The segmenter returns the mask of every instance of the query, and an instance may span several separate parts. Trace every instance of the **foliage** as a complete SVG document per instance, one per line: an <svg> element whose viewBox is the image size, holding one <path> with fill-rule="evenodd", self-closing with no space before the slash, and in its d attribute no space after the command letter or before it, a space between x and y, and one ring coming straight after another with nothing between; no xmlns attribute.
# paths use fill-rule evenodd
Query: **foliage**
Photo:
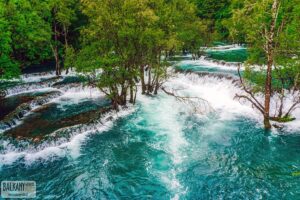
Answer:
<svg viewBox="0 0 300 200"><path fill-rule="evenodd" d="M289 116L300 102L300 98L295 90L299 90L299 66L300 60L299 54L300 50L299 35L297 31L300 27L300 0L268 0L260 2L253 0L244 0L242 1L233 1L232 6L232 18L226 22L230 31L230 36L239 41L245 41L249 49L248 64L255 64L261 66L259 70L252 70L258 67L247 67L243 77L253 82L251 90L244 85L244 90L249 95L236 95L240 98L244 98L248 100L263 113L264 117L265 127L270 128L269 118L274 118L282 119L285 105L286 94L287 90L293 93L293 102L290 108L286 110L285 117ZM278 116L270 117L270 104L272 97L278 106L273 112ZM264 104L258 101L253 94L257 92L262 92L265 97ZM275 93L279 95L278 100L275 100Z"/></svg>
<svg viewBox="0 0 300 200"><path fill-rule="evenodd" d="M20 72L18 66L22 67L33 63L37 63L49 57L49 48L45 48L50 37L50 26L44 22L43 16L45 12L44 4L37 1L30 2L25 0L12 1L0 1L0 28L1 40L0 44L1 54L1 73L3 78L9 78L17 76Z"/></svg>
<svg viewBox="0 0 300 200"><path fill-rule="evenodd" d="M102 0L94 1L82 0L82 12L89 18L89 22L81 31L82 47L76 56L76 66L78 71L94 74L100 70L96 84L112 101L115 108L119 105L126 104L128 92L130 96L129 102L134 102L137 89L137 82L141 80L142 88L142 92L148 94L152 93L156 94L159 87L166 76L166 70L167 62L161 59L163 54L166 58L173 52L183 49L189 50L196 53L203 41L201 34L205 31L205 26L197 18L195 14L195 8L192 4L185 0L163 1L165 0L118 0L108 1Z"/></svg>
<svg viewBox="0 0 300 200"><path fill-rule="evenodd" d="M20 73L22 68L26 67L33 64L37 64L53 58L52 46L60 46L57 52L63 57L64 51L64 46L69 29L76 18L77 6L77 0L46 1L32 0L7 0L9 1L0 0L0 7L0 76L3 78L17 77ZM55 32L53 28L54 21L60 26ZM64 36L55 41L53 35L58 34L58 31L60 36Z"/></svg>
<svg viewBox="0 0 300 200"><path fill-rule="evenodd" d="M207 24L209 34L206 36L208 37L206 41L209 44L215 41L225 41L229 39L228 37L229 31L228 33L228 28L224 25L225 21L231 17L231 1L229 0L191 0L196 4L197 8L197 16L204 21L205 24Z"/></svg>

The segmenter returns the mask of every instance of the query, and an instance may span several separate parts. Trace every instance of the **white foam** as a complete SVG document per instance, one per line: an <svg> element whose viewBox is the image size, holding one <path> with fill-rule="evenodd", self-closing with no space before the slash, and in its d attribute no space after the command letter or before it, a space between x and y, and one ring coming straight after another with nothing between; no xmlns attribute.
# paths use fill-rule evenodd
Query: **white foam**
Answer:
<svg viewBox="0 0 300 200"><path fill-rule="evenodd" d="M56 77L56 75L55 71L50 71L48 72L32 73L28 74L24 74L20 76L20 80L24 82L39 82L43 80L52 78ZM80 74L78 73L73 70L69 70L69 72L70 73L66 74L66 70L62 70L60 78L61 77L65 77L72 76Z"/></svg>
<svg viewBox="0 0 300 200"><path fill-rule="evenodd" d="M155 143L150 145L154 148L161 150L167 153L168 156L170 156L172 162L172 166L169 170L162 173L159 169L152 168L150 172L159 177L166 187L170 189L174 199L178 199L180 195L183 195L185 191L184 187L181 184L177 176L180 172L181 168L177 166L184 162L186 157L183 150L188 144L185 139L183 129L184 125L183 124L184 122L179 119L180 112L184 111L183 105L177 101L174 97L164 94L160 94L154 98L150 98L146 96L138 96L138 102L141 104L142 118L147 120L147 126L145 128L155 132L156 136L154 137L160 137L165 138L166 135L166 142L164 139L163 141L159 140Z"/></svg>
<svg viewBox="0 0 300 200"><path fill-rule="evenodd" d="M254 116L258 117L248 105L244 105L235 100L234 99L235 94L242 91L230 80L223 78L214 77L208 76L199 77L199 74L186 74L188 75L181 74L177 74L177 77L170 79L165 85L170 88L181 88L177 91L183 95L181 96L193 96L200 97L208 101L208 103L212 106L214 110L219 111L221 117L227 119L235 116L236 115Z"/></svg>
<svg viewBox="0 0 300 200"><path fill-rule="evenodd" d="M18 151L18 149L14 148L9 149L9 144L6 148L6 152L0 155L0 165L7 165L11 164L20 159L26 164L29 165L34 162L38 160L44 160L48 161L60 157L70 156L73 158L77 158L80 154L80 149L83 142L87 139L90 134L95 133L101 133L109 129L113 126L113 122L118 119L125 116L130 114L134 111L134 107L130 107L126 109L125 108L118 112L112 111L106 114L100 119L99 123L91 125L86 125L90 127L85 131L76 133L66 142L56 145L56 143L47 145L43 145L39 147L33 148L29 150Z"/></svg>
<svg viewBox="0 0 300 200"><path fill-rule="evenodd" d="M49 72L41 73L25 74L20 76L20 80L24 82L39 82L44 79L48 79L56 77L55 72L53 71Z"/></svg>
<svg viewBox="0 0 300 200"><path fill-rule="evenodd" d="M233 81L225 78L221 78L210 76L200 76L196 74L182 74L178 73L177 76L170 79L165 84L166 87L173 88L181 88L178 92L184 96L195 96L203 98L207 100L210 104L217 112L220 118L221 119L228 120L242 116L248 118L255 120L262 126L262 116L249 102L245 101L239 101L233 97L237 94L243 94L244 92L241 88L236 85ZM288 123L283 124L288 131L300 131L300 110L299 108L292 112L292 116L296 117L296 120ZM292 94L287 92L286 93L284 112L292 105L293 101ZM271 103L271 116L275 114L274 111L276 107L276 98L279 97L273 96ZM263 95L257 95L256 98L263 104L264 100Z"/></svg>
<svg viewBox="0 0 300 200"><path fill-rule="evenodd" d="M145 117L152 127L155 131L156 129L158 134L167 135L169 139L168 149L165 149L172 155L173 163L177 164L182 162L182 155L180 155L180 150L186 143L186 142L183 136L182 128L182 124L178 119L178 115L182 107L182 105L176 101L173 97L165 95L161 95L156 98L150 98L146 96L139 96L138 101L141 102L142 106L141 108L146 115Z"/></svg>
<svg viewBox="0 0 300 200"><path fill-rule="evenodd" d="M59 91L58 89L49 87L42 87L44 88L40 88L34 89L24 90L12 93L6 96L6 98L9 97L17 95L29 93L36 92L48 92L55 91Z"/></svg>
<svg viewBox="0 0 300 200"><path fill-rule="evenodd" d="M244 66L242 63L238 63L222 62L214 62L211 60L207 59L207 58L203 56L196 60L187 60L181 61L176 65L192 65L196 67L196 66L203 67L207 67L219 69L224 70L232 71L236 71L237 73L238 65L240 65L240 70L244 70Z"/></svg>
<svg viewBox="0 0 300 200"><path fill-rule="evenodd" d="M233 44L231 45L221 45L213 47L207 48L205 49L208 51L230 51L237 50L246 49L246 47L238 44Z"/></svg>
<svg viewBox="0 0 300 200"><path fill-rule="evenodd" d="M88 98L93 99L101 97L105 96L104 95L100 90L96 88L84 87L79 87L77 88L71 88L66 91L61 97L61 98L76 99L80 100L78 99Z"/></svg>

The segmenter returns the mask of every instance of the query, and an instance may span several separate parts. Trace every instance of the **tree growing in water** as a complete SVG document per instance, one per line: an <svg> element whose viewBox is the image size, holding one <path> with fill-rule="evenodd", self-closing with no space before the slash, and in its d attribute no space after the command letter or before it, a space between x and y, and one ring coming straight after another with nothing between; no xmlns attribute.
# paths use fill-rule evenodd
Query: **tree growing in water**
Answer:
<svg viewBox="0 0 300 200"><path fill-rule="evenodd" d="M119 105L125 105L129 99L129 103L135 103L136 95L139 83L141 84L141 90L142 94L156 94L166 76L166 70L168 65L165 59L167 58L169 54L183 48L189 48L198 44L201 40L194 40L197 36L201 37L202 24L196 18L194 5L185 0L180 0L168 1L160 0L156 1L152 0L114 0L110 1L102 0L94 1L82 0L82 12L88 17L89 21L88 25L84 27L81 33L82 43L82 48L77 54L77 60L76 65L78 71L89 73L91 77L97 78L93 84L108 96L112 102L114 108L117 109ZM188 30L187 24L194 25L199 28ZM188 31L194 31L193 34L186 34ZM198 43L193 45L192 40Z"/></svg>
<svg viewBox="0 0 300 200"><path fill-rule="evenodd" d="M245 99L251 102L255 108L261 112L264 118L264 125L266 129L271 128L270 120L281 121L289 121L291 112L299 102L299 93L294 91L298 89L299 75L299 37L297 31L290 31L299 27L299 0L288 1L282 0L269 0L260 2L249 0L234 2L235 7L229 28L231 31L231 36L234 37L242 35L244 36L249 47L249 58L248 63L253 64L258 64L263 65L259 73L255 72L249 65L245 72L245 78L250 80L256 84L255 87L248 84L240 77L241 82L246 93L245 95L238 94L237 97ZM283 115L283 111L285 94L285 89L289 90L293 88L295 95L294 102L290 108L288 108L286 114ZM271 116L270 105L271 101L279 93L279 101L280 106L276 106L275 111L273 111L274 116ZM255 92L263 92L264 96L264 103L260 102L255 96ZM288 69L293 70L293 73L287 73ZM289 41L285 40L289 37Z"/></svg>

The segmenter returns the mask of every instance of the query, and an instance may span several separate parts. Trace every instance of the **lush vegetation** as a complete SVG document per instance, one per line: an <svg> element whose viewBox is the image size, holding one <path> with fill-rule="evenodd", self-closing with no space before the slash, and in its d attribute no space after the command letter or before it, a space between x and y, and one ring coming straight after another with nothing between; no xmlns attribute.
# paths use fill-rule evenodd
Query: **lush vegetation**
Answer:
<svg viewBox="0 0 300 200"><path fill-rule="evenodd" d="M300 67L299 59L300 45L300 0L268 0L264 1L248 0L120 0L44 0L0 0L0 78L10 79L19 76L23 68L27 67L33 64L51 61L55 61L56 75L61 75L63 67L68 72L71 67L86 74L90 84L97 87L111 99L113 107L117 109L119 105L135 102L137 91L139 87L142 94L156 94L162 83L167 77L167 58L179 52L192 53L194 58L200 57L200 46L209 46L215 41L246 44L249 50L248 66L241 80L246 94L240 94L236 96L248 100L263 114L266 128L270 128L269 120L283 121L290 117L291 112L299 102L299 96L295 96L292 107L284 113L286 93L299 91ZM278 96L279 104L274 116L271 116L270 105L273 96ZM263 92L266 101L260 103L255 97L256 92ZM258 70L253 70L253 64L263 66Z"/></svg>
<svg viewBox="0 0 300 200"><path fill-rule="evenodd" d="M21 69L32 64L41 63L55 58L57 75L60 75L61 68L60 65L62 64L61 59L65 59L68 51L68 45L69 35L76 36L77 27L83 25L78 23L76 16L80 14L78 4L79 2L72 0L66 0L58 1L54 0L44 1L32 0L34 1L24 0L0 0L0 50L0 74L1 78L11 78L19 75ZM79 38L71 38L74 45Z"/></svg>
<svg viewBox="0 0 300 200"><path fill-rule="evenodd" d="M290 1L284 0L267 0L262 2L258 2L253 0L247 1L234 1L232 4L232 16L228 23L231 37L239 41L247 43L249 51L249 58L248 63L250 64L246 69L245 78L252 80L256 86L246 86L244 83L244 89L247 95L237 95L237 97L246 99L252 103L254 107L260 111L264 117L264 123L266 128L271 128L269 120L284 121L297 106L300 102L299 89L299 82L300 64L299 60L300 46L300 36L298 32L300 29L300 0L294 0ZM285 101L287 97L286 92L293 93L293 97L292 103L288 109ZM255 92L262 92L265 98L264 102L260 102L255 96ZM271 116L270 103L272 99L276 101L276 108L273 112L273 116ZM258 72L252 64L257 64L262 66ZM287 112L284 113L284 107Z"/></svg>
<svg viewBox="0 0 300 200"><path fill-rule="evenodd" d="M118 31L119 37L135 37L135 44L129 39L127 43L134 45L138 43L139 48L144 47L144 52L150 52L153 46L165 54L171 54L177 51L188 51L198 55L199 46L210 45L212 41L217 40L227 41L229 32L222 21L230 16L229 1L185 0L161 1L146 1L142 0L122 1L110 1L64 0L59 1L55 0L47 0L43 1L35 0L1 0L0 5L0 78L9 78L16 77L20 74L22 69L33 64L46 62L50 60L55 60L57 75L60 75L62 67L66 69L75 65L74 54L78 51L82 52L88 50L84 47L98 36L92 36L90 32L92 29L105 27L104 31ZM103 23L108 23L112 22L115 24L100 24L100 18L103 18ZM147 56L143 55L138 59L146 59ZM100 39L106 39L103 34ZM133 46L126 46L129 50Z"/></svg>

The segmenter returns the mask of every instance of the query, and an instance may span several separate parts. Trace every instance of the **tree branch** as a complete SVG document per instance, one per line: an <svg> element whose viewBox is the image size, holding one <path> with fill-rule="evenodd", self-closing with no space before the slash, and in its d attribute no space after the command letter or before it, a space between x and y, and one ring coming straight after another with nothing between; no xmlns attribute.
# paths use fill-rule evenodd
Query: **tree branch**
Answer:
<svg viewBox="0 0 300 200"><path fill-rule="evenodd" d="M175 93L168 91L163 87L161 87L162 91L163 91L168 95L175 97L178 101L180 101L189 105L192 105L194 108L195 112L199 111L201 114L205 113L198 109L199 105L197 105L197 102L203 104L205 108L205 112L207 107L210 108L207 110L209 110L208 112L214 111L214 110L211 106L208 101L202 98L198 97L189 97L176 95ZM193 101L193 99L197 101L198 102Z"/></svg>
<svg viewBox="0 0 300 200"><path fill-rule="evenodd" d="M240 71L240 66L238 66L238 71L239 79L244 91L248 94L250 95L253 100L253 102L251 99L251 102L255 103L256 106L255 107L259 108L260 112L262 110L264 110L264 108L260 102L256 99L253 93L249 90L247 88L244 82L243 81ZM249 97L246 99L250 99ZM264 112L263 113L264 115Z"/></svg>

